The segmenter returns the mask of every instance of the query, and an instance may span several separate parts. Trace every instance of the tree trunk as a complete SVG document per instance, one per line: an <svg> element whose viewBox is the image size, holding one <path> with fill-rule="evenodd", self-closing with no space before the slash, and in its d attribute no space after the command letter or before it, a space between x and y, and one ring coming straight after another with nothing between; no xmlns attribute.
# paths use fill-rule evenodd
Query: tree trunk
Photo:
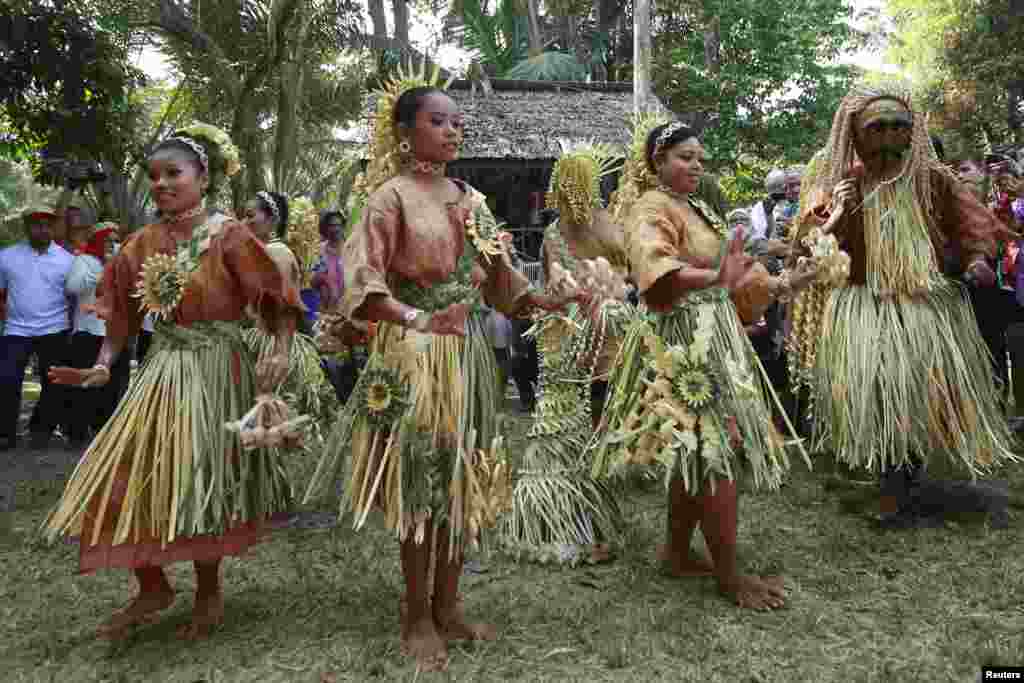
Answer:
<svg viewBox="0 0 1024 683"><path fill-rule="evenodd" d="M273 175L276 191L286 193L290 187L294 176L298 153L300 120L299 115L299 106L303 96L305 81L307 74L306 56L307 39L315 14L313 9L309 8L306 15L301 18L295 38L291 58L281 65L279 99L277 115L273 165Z"/></svg>
<svg viewBox="0 0 1024 683"><path fill-rule="evenodd" d="M717 16L712 17L704 31L704 48L706 68L713 74L718 74L721 68L720 47L721 42L720 31L720 18Z"/></svg>
<svg viewBox="0 0 1024 683"><path fill-rule="evenodd" d="M647 112L649 107L651 48L650 19L650 0L635 0L634 5L634 70L633 81L634 103L634 114L640 114Z"/></svg>
<svg viewBox="0 0 1024 683"><path fill-rule="evenodd" d="M1007 87L1007 121L1010 137L1015 144L1019 144L1024 141L1024 111L1020 108L1024 107L1024 79L1011 82Z"/></svg>
<svg viewBox="0 0 1024 683"><path fill-rule="evenodd" d="M373 36L378 39L387 39L387 27L384 8L384 0L368 0L368 9L371 19L373 30Z"/></svg>
<svg viewBox="0 0 1024 683"><path fill-rule="evenodd" d="M407 0L393 0L392 6L394 17L394 38L405 46L409 45L409 9Z"/></svg>
<svg viewBox="0 0 1024 683"><path fill-rule="evenodd" d="M543 45L540 27L538 0L526 0L528 17L528 30L529 56L534 57L540 55L543 51Z"/></svg>
<svg viewBox="0 0 1024 683"><path fill-rule="evenodd" d="M609 77L608 64L614 66L616 54L614 35L624 15L625 3L620 0L597 0L598 34L604 37L607 53L602 61L595 63L593 71L594 79L600 81L607 81Z"/></svg>

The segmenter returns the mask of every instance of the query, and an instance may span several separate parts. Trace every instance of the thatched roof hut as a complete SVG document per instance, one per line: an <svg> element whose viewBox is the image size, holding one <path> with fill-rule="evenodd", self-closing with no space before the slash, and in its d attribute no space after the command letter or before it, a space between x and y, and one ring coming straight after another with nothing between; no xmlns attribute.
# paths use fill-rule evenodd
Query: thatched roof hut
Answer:
<svg viewBox="0 0 1024 683"><path fill-rule="evenodd" d="M597 83L495 80L491 81L492 92L485 96L479 85L474 93L471 81L457 80L450 85L449 92L459 105L466 117L467 127L460 161L505 159L522 161L553 160L559 155L559 140L579 142L592 140L622 149L628 144L633 114L632 84L626 83ZM375 105L375 95L369 95L366 104L366 125L361 133L362 141L366 141Z"/></svg>
<svg viewBox="0 0 1024 683"><path fill-rule="evenodd" d="M528 235L539 227L538 209L542 207L553 164L560 154L560 143L598 142L624 152L630 143L633 115L633 92L631 83L599 83L490 80L491 92L485 95L481 85L457 79L448 89L466 117L466 130L460 159L449 166L449 175L466 180L488 196L496 215L519 234L519 250L534 257L539 250L539 237ZM366 141L375 106L375 97L370 95L366 104L366 123L362 131L362 141ZM614 186L614 179L609 178L608 193Z"/></svg>

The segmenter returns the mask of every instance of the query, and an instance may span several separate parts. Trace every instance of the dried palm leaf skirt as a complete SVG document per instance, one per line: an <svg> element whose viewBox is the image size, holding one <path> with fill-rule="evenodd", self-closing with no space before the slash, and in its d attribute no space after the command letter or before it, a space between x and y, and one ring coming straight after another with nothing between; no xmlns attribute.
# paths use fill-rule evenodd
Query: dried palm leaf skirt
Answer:
<svg viewBox="0 0 1024 683"><path fill-rule="evenodd" d="M306 501L328 495L342 476L348 481L342 503L354 516L354 526L359 529L377 504L383 509L386 526L403 541L410 537L424 543L426 523L448 524L453 550L477 539L479 530L493 525L499 512L509 505L510 481L498 429L499 398L495 381L496 363L479 314L470 315L466 338L420 334L396 325L382 324L374 340L371 356L348 403L343 407L306 495Z"/></svg>
<svg viewBox="0 0 1024 683"><path fill-rule="evenodd" d="M742 473L757 488L777 489L790 466L785 442L774 426L771 402L779 402L726 291L716 288L689 293L671 312L654 316L653 324L642 319L627 333L610 381L612 389L606 408L607 428L595 443L594 474L609 475L629 464L659 464L665 471L666 483L673 474L681 477L689 494L702 494L704 482L738 479ZM689 396L685 377L698 370L707 401L701 406L697 396ZM673 353L677 358L704 358L691 366L669 362ZM661 345L662 360L656 360L651 344ZM793 443L808 462L802 446L794 435ZM698 345L702 351L691 356Z"/></svg>
<svg viewBox="0 0 1024 683"><path fill-rule="evenodd" d="M318 416L335 407L334 389L329 383L321 366L320 353L312 337L296 331L290 347L288 372L281 386L277 389L277 393L282 396L301 414ZM257 327L251 327L243 331L243 338L252 357L258 359L271 355L276 341L275 336Z"/></svg>
<svg viewBox="0 0 1024 683"><path fill-rule="evenodd" d="M566 315L549 315L536 326L540 365L540 386L536 414L528 436L528 446L517 472L511 512L502 519L500 534L502 546L517 558L572 565L587 558L589 550L602 543L619 542L624 524L615 489L607 482L593 478L586 455L588 445L594 435L590 404L591 382L607 378L596 374L613 363L624 328L636 308L623 304L602 311L598 318L592 319L576 306L572 306Z"/></svg>
<svg viewBox="0 0 1024 683"><path fill-rule="evenodd" d="M905 463L913 454L927 459L945 457L968 468L976 476L997 462L1015 459L1009 449L1011 439L1006 419L1001 413L989 356L963 288L952 281L935 279L929 292L913 297L880 298L861 285L834 291L827 302L813 377L814 406L814 441L816 448L831 449L838 459L851 465L874 468Z"/></svg>
<svg viewBox="0 0 1024 683"><path fill-rule="evenodd" d="M199 322L187 327L158 323L151 351L117 410L91 444L67 484L63 497L47 521L45 532L52 539L60 535L80 535L80 570L86 572L105 567L137 568L187 560L211 560L227 555L239 555L259 540L261 524L273 514L286 511L292 502L291 490L277 456L264 448L243 454L237 436L224 429L224 422L237 419L251 407L254 395L254 368L236 323Z"/></svg>

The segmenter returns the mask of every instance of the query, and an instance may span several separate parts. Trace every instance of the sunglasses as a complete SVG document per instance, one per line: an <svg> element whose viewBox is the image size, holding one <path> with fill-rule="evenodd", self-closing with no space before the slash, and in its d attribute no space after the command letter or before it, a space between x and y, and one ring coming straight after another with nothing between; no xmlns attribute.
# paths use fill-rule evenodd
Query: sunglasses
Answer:
<svg viewBox="0 0 1024 683"><path fill-rule="evenodd" d="M873 132L881 132L889 130L893 131L904 130L908 130L912 128L912 123L905 121L889 121L877 120L870 123L866 126L866 130Z"/></svg>

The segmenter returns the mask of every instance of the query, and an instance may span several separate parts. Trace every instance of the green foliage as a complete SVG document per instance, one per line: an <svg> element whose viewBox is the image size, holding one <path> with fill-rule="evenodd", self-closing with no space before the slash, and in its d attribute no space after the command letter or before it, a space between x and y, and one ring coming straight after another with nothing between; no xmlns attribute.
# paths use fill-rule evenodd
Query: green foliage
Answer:
<svg viewBox="0 0 1024 683"><path fill-rule="evenodd" d="M588 73L587 68L578 61L574 55L562 52L548 51L521 61L503 74L504 78L523 80L578 81L584 80Z"/></svg>
<svg viewBox="0 0 1024 683"><path fill-rule="evenodd" d="M1024 15L1012 0L888 0L887 7L897 29L888 56L914 77L919 104L931 115L931 126L942 135L951 158L976 155L995 144L1024 140L1024 42Z"/></svg>
<svg viewBox="0 0 1024 683"><path fill-rule="evenodd" d="M855 37L846 22L851 12L843 0L701 0L695 4L678 0L658 7L660 31L655 37L654 77L657 91L673 111L690 113L701 123L710 123L701 138L715 168L725 171L744 152L764 159L783 158L792 162L805 161L825 142L835 109L854 77L853 69L834 65L834 60Z"/></svg>
<svg viewBox="0 0 1024 683"><path fill-rule="evenodd" d="M526 14L521 12L515 0L500 0L493 15L488 13L482 0L461 0L461 7L464 26L464 42L466 49L478 53L482 62L492 66L501 77L528 56L528 28Z"/></svg>
<svg viewBox="0 0 1024 683"><path fill-rule="evenodd" d="M0 154L9 159L32 159L36 176L43 180L56 181L47 177L46 158L122 158L137 112L128 94L145 82L144 74L130 65L131 39L121 32L122 23L114 20L92 21L100 12L115 10L119 3L111 1L70 0L59 3L22 0L0 15L0 34L12 37L13 49L0 50L0 105L5 113L4 129L0 134ZM45 151L41 158L32 152Z"/></svg>
<svg viewBox="0 0 1024 683"><path fill-rule="evenodd" d="M750 205L765 197L765 188L764 179L772 169L783 166L781 159L776 163L769 163L749 155L744 155L729 172L719 177L719 185L729 205L734 207Z"/></svg>

